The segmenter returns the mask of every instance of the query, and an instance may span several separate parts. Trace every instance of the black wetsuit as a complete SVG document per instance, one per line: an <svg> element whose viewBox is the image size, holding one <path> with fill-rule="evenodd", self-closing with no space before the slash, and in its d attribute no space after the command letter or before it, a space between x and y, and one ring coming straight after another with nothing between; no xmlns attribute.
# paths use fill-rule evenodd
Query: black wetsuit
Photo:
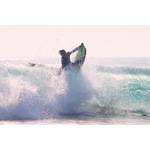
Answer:
<svg viewBox="0 0 150 150"><path fill-rule="evenodd" d="M75 47L75 49L71 51L66 53L66 57L61 56L63 57L61 57L62 69L66 68L68 66L70 65L68 64L75 65L79 62L72 63L70 60L70 55L80 49L79 48L78 46L76 49Z"/></svg>
<svg viewBox="0 0 150 150"><path fill-rule="evenodd" d="M78 47L71 51L66 53L66 57L61 56L63 57L61 57L62 69L67 68L65 67L69 66L70 63L72 66L73 66L78 64L82 62L84 60L79 60L73 63L70 61L70 55L76 51L80 49L78 48L81 46Z"/></svg>
<svg viewBox="0 0 150 150"><path fill-rule="evenodd" d="M61 57L62 69L64 68L71 63L70 58L71 52L67 52L66 55L66 57Z"/></svg>

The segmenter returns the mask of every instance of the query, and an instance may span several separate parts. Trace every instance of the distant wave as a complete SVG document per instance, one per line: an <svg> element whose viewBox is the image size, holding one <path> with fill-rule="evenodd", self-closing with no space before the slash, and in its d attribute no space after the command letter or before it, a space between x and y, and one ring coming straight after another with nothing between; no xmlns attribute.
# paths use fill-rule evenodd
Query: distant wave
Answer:
<svg viewBox="0 0 150 150"><path fill-rule="evenodd" d="M97 69L98 71L106 73L118 74L122 74L123 76L123 74L136 75L143 75L150 76L150 68L142 68L128 67L108 67L98 66Z"/></svg>

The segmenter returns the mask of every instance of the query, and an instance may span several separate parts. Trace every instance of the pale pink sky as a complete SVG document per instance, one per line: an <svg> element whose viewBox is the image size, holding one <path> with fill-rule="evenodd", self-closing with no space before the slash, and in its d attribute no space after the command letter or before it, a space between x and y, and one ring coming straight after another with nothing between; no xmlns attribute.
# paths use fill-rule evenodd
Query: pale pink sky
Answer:
<svg viewBox="0 0 150 150"><path fill-rule="evenodd" d="M77 25L69 26L70 25L64 26L58 25L56 26L52 25L46 26L13 26L10 25L6 26L0 26L0 57L59 57L58 52L60 49L64 49L68 51L73 49L79 45L83 42L87 49L87 57L150 57L150 26L115 26L107 25L109 26L95 25L83 25L75 26Z"/></svg>

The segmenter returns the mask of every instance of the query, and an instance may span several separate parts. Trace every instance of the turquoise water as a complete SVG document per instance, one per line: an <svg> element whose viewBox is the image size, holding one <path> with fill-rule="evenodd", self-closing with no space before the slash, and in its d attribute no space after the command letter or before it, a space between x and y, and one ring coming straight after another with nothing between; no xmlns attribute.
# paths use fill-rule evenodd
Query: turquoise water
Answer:
<svg viewBox="0 0 150 150"><path fill-rule="evenodd" d="M0 58L0 117L1 123L4 121L12 122L16 121L21 123L27 120L34 123L39 122L51 123L54 122L75 122L88 124L90 122L106 122L110 119L116 120L119 119L140 119L149 120L150 114L150 58L95 58L97 59L87 58L80 73L72 72L68 71L64 72L60 75L58 73L60 65L60 61L59 58L26 58L20 59ZM34 67L28 67L28 60L38 64Z"/></svg>

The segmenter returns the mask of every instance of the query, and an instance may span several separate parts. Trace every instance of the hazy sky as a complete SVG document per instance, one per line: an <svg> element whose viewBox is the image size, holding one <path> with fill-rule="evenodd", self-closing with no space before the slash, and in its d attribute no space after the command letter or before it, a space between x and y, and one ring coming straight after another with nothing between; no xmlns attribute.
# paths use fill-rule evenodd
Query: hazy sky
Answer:
<svg viewBox="0 0 150 150"><path fill-rule="evenodd" d="M73 49L79 45L83 42L87 49L87 57L150 57L150 26L140 26L136 25L132 26L115 26L107 25L109 26L95 25L72 25L74 26L68 25L60 25L54 26L56 25L38 26L40 25L34 26L22 26L16 25L18 26L7 25L9 26L0 26L0 57L59 57L58 52L60 49L64 49L68 51Z"/></svg>

